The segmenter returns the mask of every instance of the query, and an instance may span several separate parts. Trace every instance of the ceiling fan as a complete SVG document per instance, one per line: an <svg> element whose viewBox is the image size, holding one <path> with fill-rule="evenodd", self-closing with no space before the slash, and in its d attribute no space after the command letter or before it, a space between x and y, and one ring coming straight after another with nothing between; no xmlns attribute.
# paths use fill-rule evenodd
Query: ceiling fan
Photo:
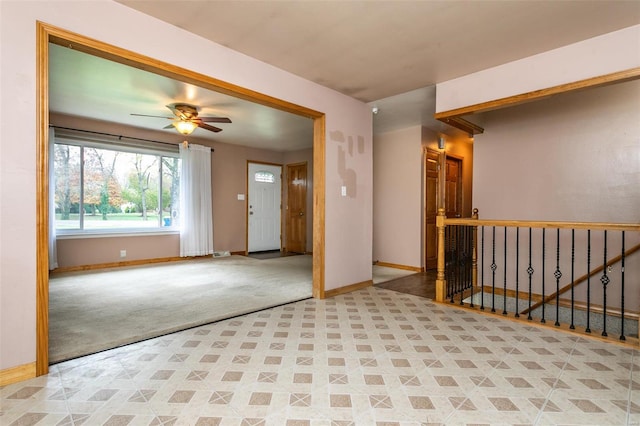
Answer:
<svg viewBox="0 0 640 426"><path fill-rule="evenodd" d="M208 123L231 123L232 121L226 117L198 117L198 109L196 106L184 103L173 103L165 106L172 111L175 117L167 117L132 113L133 116L164 118L174 120L171 124L163 128L166 129L174 127L178 132L184 135L190 134L198 127L214 132L219 132L223 129L207 124Z"/></svg>

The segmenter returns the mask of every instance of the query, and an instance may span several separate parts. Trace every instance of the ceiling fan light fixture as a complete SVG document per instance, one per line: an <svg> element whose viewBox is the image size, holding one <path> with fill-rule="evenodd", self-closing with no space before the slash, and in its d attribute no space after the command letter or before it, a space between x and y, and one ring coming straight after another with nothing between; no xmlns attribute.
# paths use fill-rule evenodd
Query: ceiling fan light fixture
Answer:
<svg viewBox="0 0 640 426"><path fill-rule="evenodd" d="M177 121L173 123L173 125L180 134L187 135L188 135L192 133L195 129L197 126L196 124L190 121Z"/></svg>

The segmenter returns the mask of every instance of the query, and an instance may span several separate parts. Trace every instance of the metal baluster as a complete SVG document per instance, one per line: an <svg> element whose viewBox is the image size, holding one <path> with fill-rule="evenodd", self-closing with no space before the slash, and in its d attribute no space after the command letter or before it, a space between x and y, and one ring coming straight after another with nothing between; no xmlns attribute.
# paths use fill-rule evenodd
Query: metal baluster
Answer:
<svg viewBox="0 0 640 426"><path fill-rule="evenodd" d="M571 253L571 320L570 329L575 329L574 322L574 279L575 257L575 229L572 229L571 240L571 246L572 244Z"/></svg>
<svg viewBox="0 0 640 426"><path fill-rule="evenodd" d="M475 229L472 225L469 228L470 235L469 236L469 250L471 250L468 255L472 258L469 263L469 287L471 290L471 303L470 305L473 309L473 290L474 292L473 283L473 262L475 251L475 246L477 243L476 238L477 240ZM476 262L476 266L479 259L475 258Z"/></svg>
<svg viewBox="0 0 640 426"><path fill-rule="evenodd" d="M506 308L507 294L507 227L504 227L504 269L503 292L503 310L502 314L505 315L507 314Z"/></svg>
<svg viewBox="0 0 640 426"><path fill-rule="evenodd" d="M495 274L497 267L496 263L495 262L495 227L496 226L492 227L492 262L491 266L492 272L492 307L491 312L495 312Z"/></svg>
<svg viewBox="0 0 640 426"><path fill-rule="evenodd" d="M563 277L559 267L560 253L560 230L561 229L557 228L557 236L556 259L556 269L554 273L554 277L556 278L556 320L554 324L556 326L560 326L559 319L559 290L560 290L559 286L560 278Z"/></svg>
<svg viewBox="0 0 640 426"><path fill-rule="evenodd" d="M534 270L532 267L532 229L530 226L529 231L529 263L527 271L529 277L528 302L528 320L532 320L531 312L532 298L532 277Z"/></svg>
<svg viewBox="0 0 640 426"><path fill-rule="evenodd" d="M446 236L446 240L448 245L449 263L447 270L447 285L449 293L450 298L450 302L453 303L453 299L455 291L455 283L453 277L455 264L454 260L454 256L452 235L454 227L448 226L446 228L447 233Z"/></svg>
<svg viewBox="0 0 640 426"><path fill-rule="evenodd" d="M455 252L455 226L452 226L449 233L450 260L449 277L451 293L451 300L452 302L454 297L456 288L455 287L456 282L455 281L455 265L456 267L455 258L456 255Z"/></svg>
<svg viewBox="0 0 640 426"><path fill-rule="evenodd" d="M484 311L484 269L485 261L484 257L485 257L484 253L485 239L485 225L480 228L482 229L481 234L481 253L482 257L481 270L481 305L480 309Z"/></svg>
<svg viewBox="0 0 640 426"><path fill-rule="evenodd" d="M545 297L545 250L546 252L545 234L546 228L542 228L542 303L542 318L540 322L545 323L546 322L545 317L545 305L544 301Z"/></svg>
<svg viewBox="0 0 640 426"><path fill-rule="evenodd" d="M588 230L587 233L588 238L587 249L587 322L585 332L587 333L591 333L590 324L590 279L591 275L590 271L591 253L591 230Z"/></svg>
<svg viewBox="0 0 640 426"><path fill-rule="evenodd" d="M456 292L460 292L460 257L461 259L460 252L460 226L456 226L454 235L453 237L455 241L454 243L455 251L455 262L456 268L455 266L454 276ZM452 296L451 302L454 303L454 300Z"/></svg>
<svg viewBox="0 0 640 426"><path fill-rule="evenodd" d="M464 305L464 294L467 287L467 245L468 247L467 238L467 226L462 227L462 231L463 239L462 237L463 245L462 243L463 253L463 257L462 255L463 260L462 283L462 290L460 296L460 305Z"/></svg>
<svg viewBox="0 0 640 426"><path fill-rule="evenodd" d="M625 341L626 339L624 333L624 303L625 279L624 281L625 273L625 231L622 231L622 237L621 260L621 331L620 340Z"/></svg>
<svg viewBox="0 0 640 426"><path fill-rule="evenodd" d="M515 317L518 318L519 316L518 297L519 299L519 227L516 227L516 300Z"/></svg>
<svg viewBox="0 0 640 426"><path fill-rule="evenodd" d="M607 274L607 232L608 231L604 230L604 263L603 265L604 271L603 275L600 280L603 286L603 330L601 334L603 336L608 336L606 329L606 288L610 280Z"/></svg>

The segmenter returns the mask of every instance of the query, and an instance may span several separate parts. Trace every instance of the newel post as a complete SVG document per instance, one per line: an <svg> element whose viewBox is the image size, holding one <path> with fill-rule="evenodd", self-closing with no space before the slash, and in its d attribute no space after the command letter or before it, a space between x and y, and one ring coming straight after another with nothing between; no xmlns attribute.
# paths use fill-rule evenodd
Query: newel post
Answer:
<svg viewBox="0 0 640 426"><path fill-rule="evenodd" d="M436 302L444 302L446 297L445 263L445 226L445 208L439 208L436 217L437 239L437 272L435 294Z"/></svg>
<svg viewBox="0 0 640 426"><path fill-rule="evenodd" d="M472 287L474 290L477 286L477 263L478 255L477 257L478 251L477 249L478 245L478 237L477 226L474 226L473 228L472 239L473 237L472 246ZM472 220L479 220L479 210L475 207L472 212Z"/></svg>

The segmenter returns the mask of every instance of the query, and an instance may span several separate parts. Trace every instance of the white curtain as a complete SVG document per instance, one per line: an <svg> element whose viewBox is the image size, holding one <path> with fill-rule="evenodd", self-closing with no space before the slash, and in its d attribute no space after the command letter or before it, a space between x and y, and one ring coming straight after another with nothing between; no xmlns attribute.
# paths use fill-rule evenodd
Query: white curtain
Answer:
<svg viewBox="0 0 640 426"><path fill-rule="evenodd" d="M49 148L49 198L48 202L49 206L49 221L48 225L49 229L49 245L48 249L49 257L49 270L52 270L58 267L57 256L57 252L55 214L55 170L54 166L55 160L55 129L50 126L49 131L48 150Z"/></svg>
<svg viewBox="0 0 640 426"><path fill-rule="evenodd" d="M213 254L212 196L211 191L211 149L203 146L190 144L186 148L184 143L180 148L181 165L180 186L180 253L181 257L198 256Z"/></svg>

